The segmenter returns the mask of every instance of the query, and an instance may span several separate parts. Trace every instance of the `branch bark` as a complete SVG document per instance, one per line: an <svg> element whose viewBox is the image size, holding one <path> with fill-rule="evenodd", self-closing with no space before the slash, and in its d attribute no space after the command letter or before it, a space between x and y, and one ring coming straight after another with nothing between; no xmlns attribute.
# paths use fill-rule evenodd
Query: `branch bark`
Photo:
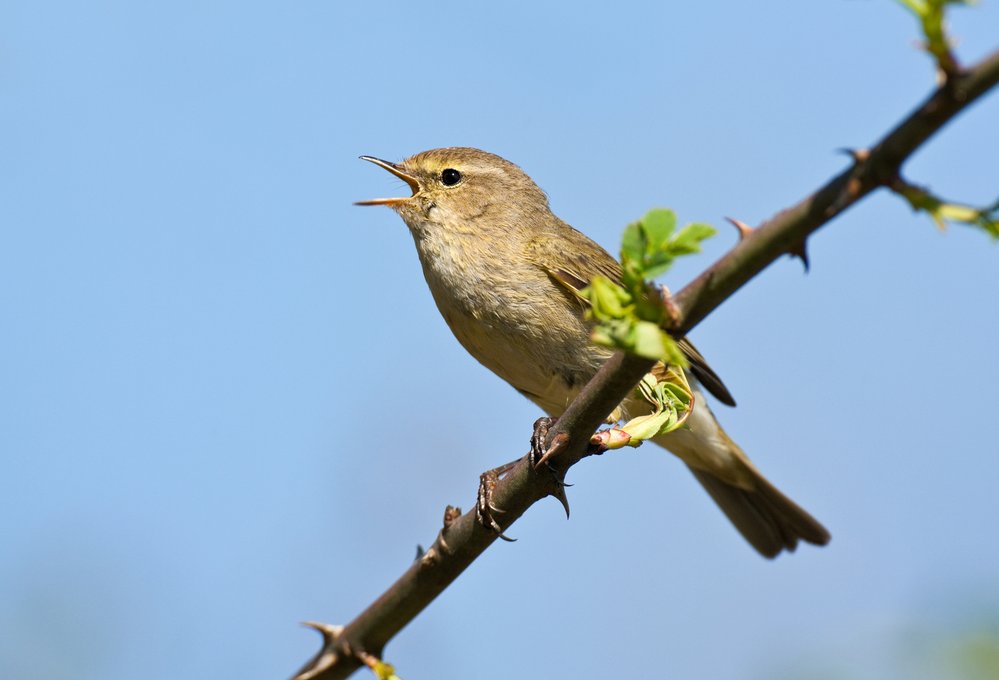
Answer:
<svg viewBox="0 0 999 680"><path fill-rule="evenodd" d="M802 250L808 236L878 187L890 185L899 174L904 161L944 125L999 82L999 50L972 67L955 72L916 109L869 150L853 152L854 164L815 192L763 223L674 297L680 315L671 331L678 337L685 335L728 297L782 255ZM473 510L446 524L433 544L388 590L343 629L321 628L325 642L320 652L296 675L296 680L346 678L361 665L358 652L362 651L380 658L384 645L428 605L498 537L478 524ZM565 471L585 456L590 436L652 366L651 361L619 353L608 360L549 432L548 442L561 433L569 443L550 460L555 468ZM551 474L533 472L525 457L495 487L492 498L498 523L505 530L533 504L556 490Z"/></svg>

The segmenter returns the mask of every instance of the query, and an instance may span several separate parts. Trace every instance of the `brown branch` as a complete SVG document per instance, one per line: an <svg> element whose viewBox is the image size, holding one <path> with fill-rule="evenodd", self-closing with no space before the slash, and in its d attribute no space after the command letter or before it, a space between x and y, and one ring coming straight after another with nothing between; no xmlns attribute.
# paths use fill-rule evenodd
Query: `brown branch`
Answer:
<svg viewBox="0 0 999 680"><path fill-rule="evenodd" d="M867 152L855 152L853 165L809 196L760 225L684 289L673 299L681 314L673 330L678 337L687 333L740 287L782 255L803 251L804 242L813 232L878 187L892 183L907 158L946 123L999 81L999 51L976 65L953 75L908 117ZM384 645L446 588L472 561L497 539L496 534L480 526L473 510L448 523L432 546L393 585L353 621L335 634L325 635L322 651L295 677L328 680L347 677L360 666L359 656L380 656ZM586 455L590 436L652 366L649 360L615 353L579 394L549 433L548 443L561 434L569 443L551 459L554 468L565 471ZM551 474L534 472L524 458L496 485L492 497L497 522L505 530L533 504L558 489Z"/></svg>
<svg viewBox="0 0 999 680"><path fill-rule="evenodd" d="M385 644L442 592L477 557L498 538L497 534L480 525L473 510L446 524L431 547L386 591L351 623L337 631L337 635L324 635L324 648L294 677L301 680L346 678L361 665L356 651L361 650L379 657ZM651 366L650 361L618 353L608 360L559 420L559 431L578 434L566 449L583 458L590 436ZM553 476L547 473L536 474L524 458L493 489L491 505L502 510L494 518L505 530L533 504L557 490Z"/></svg>
<svg viewBox="0 0 999 680"><path fill-rule="evenodd" d="M974 66L949 79L902 122L867 152L856 152L854 165L811 195L767 221L748 235L734 248L679 293L674 300L683 314L683 322L677 327L680 334L688 332L724 300L783 253L788 252L824 224L879 186L889 185L899 173L903 162L946 123L999 81L999 51Z"/></svg>

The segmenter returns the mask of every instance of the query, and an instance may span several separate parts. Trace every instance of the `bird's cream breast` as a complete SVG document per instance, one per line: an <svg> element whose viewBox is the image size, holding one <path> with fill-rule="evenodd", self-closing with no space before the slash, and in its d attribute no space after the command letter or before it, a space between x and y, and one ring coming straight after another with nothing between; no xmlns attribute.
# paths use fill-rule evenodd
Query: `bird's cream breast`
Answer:
<svg viewBox="0 0 999 680"><path fill-rule="evenodd" d="M511 251L510 257L502 257L502 250L518 247L515 242L476 242L479 236L425 232L419 235L414 232L425 276L439 310L458 341L481 363L522 392L542 398L546 403L566 405L573 391L588 377L589 367L581 367L579 358L596 350L587 343L588 333L577 311L562 302L562 293L542 270ZM490 268L481 266L484 261L475 248L491 248Z"/></svg>

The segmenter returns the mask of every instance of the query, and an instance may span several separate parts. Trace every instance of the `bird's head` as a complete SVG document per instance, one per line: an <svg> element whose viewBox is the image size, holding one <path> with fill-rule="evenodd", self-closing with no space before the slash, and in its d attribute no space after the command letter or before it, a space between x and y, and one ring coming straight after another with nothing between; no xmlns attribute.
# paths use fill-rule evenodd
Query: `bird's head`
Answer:
<svg viewBox="0 0 999 680"><path fill-rule="evenodd" d="M399 163L394 163L369 156L360 157L381 167L407 183L413 195L407 197L381 198L357 202L358 205L385 205L395 209L414 232L431 225L475 230L486 225L509 227L524 222L522 218L549 209L546 195L518 166L494 154L468 147L448 147L421 152Z"/></svg>

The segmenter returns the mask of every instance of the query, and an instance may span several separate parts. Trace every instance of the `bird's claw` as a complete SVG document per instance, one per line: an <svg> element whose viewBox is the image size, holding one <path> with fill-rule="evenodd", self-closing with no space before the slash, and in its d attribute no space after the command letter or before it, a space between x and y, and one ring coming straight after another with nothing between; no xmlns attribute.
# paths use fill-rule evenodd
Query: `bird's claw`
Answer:
<svg viewBox="0 0 999 680"><path fill-rule="evenodd" d="M537 469L547 452L545 441L552 426L556 423L557 419L546 416L536 419L533 425L533 430L530 442L530 462L533 468Z"/></svg>
<svg viewBox="0 0 999 680"><path fill-rule="evenodd" d="M564 482L564 473L560 473L550 464L550 460L565 447L569 440L569 436L563 432L557 433L549 447L545 443L551 429L557 419L549 417L542 417L535 421L531 441L531 447L529 459L533 469L537 470L545 466L554 477L555 490L550 494L557 499L563 507L568 518L570 514L569 505L565 490L568 485Z"/></svg>
<svg viewBox="0 0 999 680"><path fill-rule="evenodd" d="M512 465L509 465L487 471L480 475L480 482L477 494L476 505L476 518L480 525L492 531L501 539L508 542L512 542L516 540L505 535L501 526L496 522L494 514L503 512L491 505L491 495L501 475L509 470Z"/></svg>
<svg viewBox="0 0 999 680"><path fill-rule="evenodd" d="M553 477L554 489L550 494L560 502L568 519L570 511L565 489L568 485L564 481L564 474L555 469L550 463L551 458L563 449L570 439L566 433L557 433L550 446L546 446L545 442L556 419L548 417L543 417L535 421L531 439L529 462L533 470L538 470L543 467L547 468ZM481 474L476 501L476 517L479 524L492 531L501 539L511 542L516 540L505 535L502 528L495 518L495 514L502 514L502 510L493 506L491 500L493 490L501 477L511 470L520 461L514 461Z"/></svg>
<svg viewBox="0 0 999 680"><path fill-rule="evenodd" d="M566 446L569 440L568 434L561 432L557 433L548 447L545 443L551 428L558 419L547 417L542 417L535 421L531 440L530 461L535 471L545 465L551 469L550 460Z"/></svg>

